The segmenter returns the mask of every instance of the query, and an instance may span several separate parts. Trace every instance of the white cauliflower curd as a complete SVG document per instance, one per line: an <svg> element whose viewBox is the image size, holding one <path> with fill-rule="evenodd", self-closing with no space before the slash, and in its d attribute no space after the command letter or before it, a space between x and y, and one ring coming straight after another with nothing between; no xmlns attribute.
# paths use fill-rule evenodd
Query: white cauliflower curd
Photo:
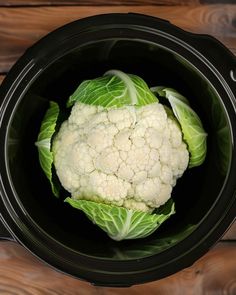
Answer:
<svg viewBox="0 0 236 295"><path fill-rule="evenodd" d="M78 101L73 106L70 117L62 125L54 140L53 145L54 164L60 181L64 188L69 191L74 199L85 199L142 211L151 211L167 202L171 195L172 189L178 179L188 167L189 157L187 147L182 138L182 133L178 123L173 117L168 117L164 106L157 102L140 107L130 106L121 107L117 109L85 104Z"/></svg>

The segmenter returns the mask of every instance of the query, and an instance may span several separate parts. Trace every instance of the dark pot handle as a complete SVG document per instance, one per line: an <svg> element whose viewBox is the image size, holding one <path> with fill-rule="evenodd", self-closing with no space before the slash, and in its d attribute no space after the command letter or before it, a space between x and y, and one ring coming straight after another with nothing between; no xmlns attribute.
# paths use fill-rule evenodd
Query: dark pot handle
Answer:
<svg viewBox="0 0 236 295"><path fill-rule="evenodd" d="M1 218L0 216L0 240L9 240L13 241L14 239L6 228L2 219Z"/></svg>
<svg viewBox="0 0 236 295"><path fill-rule="evenodd" d="M156 27L158 23L158 29L162 29L164 32L168 27L168 31L173 31L175 36L181 40L184 40L185 43L195 49L201 55L199 56L204 62L209 61L216 69L219 73L223 75L229 85L235 96L236 96L236 56L222 43L217 39L211 35L203 34L192 33L178 27L167 20L155 17L149 17L150 19L153 18L154 21L153 26ZM194 49L189 48L190 52ZM134 16L136 15L132 13Z"/></svg>
<svg viewBox="0 0 236 295"><path fill-rule="evenodd" d="M189 36L188 40L190 45L193 45L203 57L207 58L211 63L218 71L218 73L222 74L226 80L235 96L236 94L236 56L225 46L218 40L213 36L198 34L194 34L187 32L185 33Z"/></svg>

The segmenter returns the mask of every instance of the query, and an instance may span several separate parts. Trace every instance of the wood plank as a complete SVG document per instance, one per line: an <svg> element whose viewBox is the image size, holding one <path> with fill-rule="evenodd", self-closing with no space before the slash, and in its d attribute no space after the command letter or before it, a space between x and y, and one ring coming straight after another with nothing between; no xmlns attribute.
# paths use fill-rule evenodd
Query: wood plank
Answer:
<svg viewBox="0 0 236 295"><path fill-rule="evenodd" d="M62 0L28 0L30 1L24 0L0 0L0 6L6 6L4 7L13 6L55 6L59 5L68 6L74 5L83 6L102 6L106 5L113 6L118 6L122 5L125 6L148 5L166 5L164 6L173 5L188 5L199 4L199 0L143 0L110 0L108 4L108 0L68 0L70 1Z"/></svg>
<svg viewBox="0 0 236 295"><path fill-rule="evenodd" d="M0 86L2 82L5 77L4 75L0 75Z"/></svg>
<svg viewBox="0 0 236 295"><path fill-rule="evenodd" d="M30 1L24 0L0 0L0 6L6 7L13 6L17 7L20 6L56 6L60 5L67 6L74 6L72 5L84 6L107 5L108 3L106 0L74 0L70 1L62 0L50 0L52 1L44 0L28 0ZM121 5L125 6L136 5L163 5L167 6L176 5L187 5L208 4L235 4L235 0L145 0L110 0L108 5L113 6L117 6Z"/></svg>
<svg viewBox="0 0 236 295"><path fill-rule="evenodd" d="M158 16L162 18L170 20L174 24L192 32L210 34L215 36L227 46L236 52L236 31L234 26L234 22L236 17L236 10L234 5L210 5L208 6L178 6L174 7L156 6L143 6L111 7L107 6L79 7L55 7L19 8L0 8L0 72L7 72L12 65L28 47L52 30L74 20L93 15L102 13L117 12L134 12Z"/></svg>
<svg viewBox="0 0 236 295"><path fill-rule="evenodd" d="M235 261L236 253L236 243L221 243L196 262L193 266L167 278L158 281L132 287L128 288L112 288L96 287L81 281L59 273L45 265L20 246L15 243L9 242L0 242L0 294L29 295L89 295L119 295L123 294L136 295L146 294L171 295L178 295L229 294L236 294L236 265Z"/></svg>
<svg viewBox="0 0 236 295"><path fill-rule="evenodd" d="M203 4L236 4L235 0L200 0L200 3Z"/></svg>
<svg viewBox="0 0 236 295"><path fill-rule="evenodd" d="M224 235L222 239L225 240L235 240L236 242L236 221L235 221Z"/></svg>

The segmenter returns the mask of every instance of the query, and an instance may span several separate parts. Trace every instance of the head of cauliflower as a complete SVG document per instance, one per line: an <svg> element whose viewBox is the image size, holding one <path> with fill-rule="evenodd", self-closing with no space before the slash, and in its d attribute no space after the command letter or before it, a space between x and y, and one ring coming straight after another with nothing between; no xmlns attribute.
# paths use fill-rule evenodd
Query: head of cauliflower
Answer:
<svg viewBox="0 0 236 295"><path fill-rule="evenodd" d="M100 106L88 105L78 101L73 106L70 117L63 123L58 133L53 140L53 147L54 163L59 180L65 189L69 191L74 199L84 199L127 208L139 211L150 212L167 202L177 179L182 176L188 165L189 159L189 153L186 145L183 140L180 126L173 116L168 115L168 110L162 104L155 102L141 107L129 106L108 109Z"/></svg>

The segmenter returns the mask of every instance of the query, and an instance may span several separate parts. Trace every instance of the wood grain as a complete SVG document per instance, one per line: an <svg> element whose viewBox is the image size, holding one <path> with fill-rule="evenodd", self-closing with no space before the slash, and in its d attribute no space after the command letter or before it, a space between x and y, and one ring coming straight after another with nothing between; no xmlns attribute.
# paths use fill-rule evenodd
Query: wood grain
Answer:
<svg viewBox="0 0 236 295"><path fill-rule="evenodd" d="M138 12L168 19L174 24L192 32L210 34L216 37L236 54L236 5L196 5L200 3L232 3L236 4L235 0L127 0L76 0L0 0L0 73L6 73L19 56L31 45L52 30L68 22L91 15L103 13L118 12ZM57 272L48 267L19 245L9 242L0 242L0 295L7 295L116 295L139 295L143 294L164 295L236 295L236 241L236 221L224 236L221 242L193 265L193 266L163 280L129 288L120 289L96 287ZM0 74L0 85L5 76ZM175 5L171 7L167 5Z"/></svg>
<svg viewBox="0 0 236 295"><path fill-rule="evenodd" d="M236 10L234 5L208 5L204 6L178 6L174 7L158 6L127 6L113 7L105 6L77 7L52 7L22 8L0 8L0 72L7 72L12 65L28 47L52 30L74 20L97 14L115 12L134 12L152 15L167 19L174 24L192 32L199 33L210 34L216 37L221 41L236 54L236 31L235 27L236 15Z"/></svg>
<svg viewBox="0 0 236 295"><path fill-rule="evenodd" d="M232 240L236 241L236 221L235 221L224 235L222 238L224 240Z"/></svg>
<svg viewBox="0 0 236 295"><path fill-rule="evenodd" d="M22 6L57 6L61 5L66 6L71 6L75 5L82 6L103 6L108 5L108 2L105 0L68 0L70 1L62 0L28 0L30 1L24 0L0 0L0 6L6 7L13 6L17 7ZM235 0L145 0L110 0L109 2L109 6L117 6L121 5L125 6L136 5L162 5L166 6L187 5L208 4L235 4Z"/></svg>
<svg viewBox="0 0 236 295"><path fill-rule="evenodd" d="M0 75L0 86L2 82L5 77L4 75Z"/></svg>
<svg viewBox="0 0 236 295"><path fill-rule="evenodd" d="M119 295L123 294L136 295L145 294L154 295L200 295L207 294L211 295L229 294L233 295L236 294L236 265L234 257L236 257L236 243L221 243L195 263L193 266L167 278L154 282L128 288L110 288L96 287L89 284L62 274L53 270L41 262L20 246L11 242L0 242L0 294L7 295L93 295L97 294L102 295Z"/></svg>
<svg viewBox="0 0 236 295"><path fill-rule="evenodd" d="M121 6L152 5L163 5L167 6L172 5L188 5L199 4L199 0L142 0L110 0L109 2L105 0L68 0L70 1L62 0L50 0L52 1L44 0L10 0L4 1L6 0L0 0L0 6L6 6L4 7L11 6L56 6L60 5L67 6L75 5L82 6L102 6L106 5L113 6L118 6L123 5Z"/></svg>
<svg viewBox="0 0 236 295"><path fill-rule="evenodd" d="M235 4L235 0L200 0L200 3L203 4Z"/></svg>

